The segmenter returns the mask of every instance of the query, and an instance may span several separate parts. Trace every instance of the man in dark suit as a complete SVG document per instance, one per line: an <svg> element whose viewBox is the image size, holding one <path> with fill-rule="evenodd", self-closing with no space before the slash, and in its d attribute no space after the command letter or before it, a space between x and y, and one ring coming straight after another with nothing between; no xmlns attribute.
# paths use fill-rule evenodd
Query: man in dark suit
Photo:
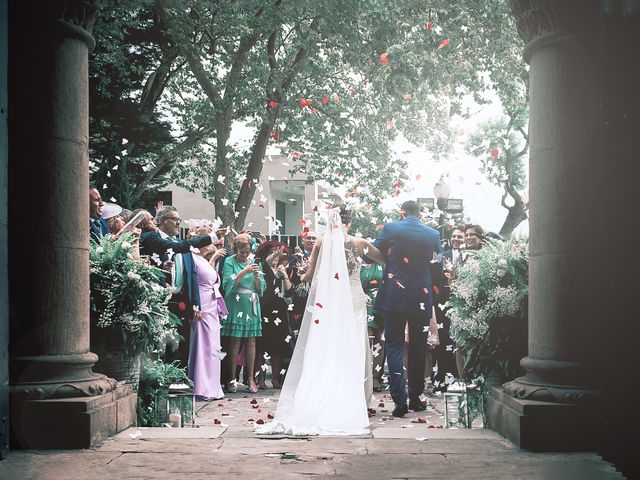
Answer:
<svg viewBox="0 0 640 480"><path fill-rule="evenodd" d="M303 250L301 253L295 253L291 255L288 270L288 274L294 290L292 297L293 307L291 317L291 323L293 331L299 331L306 306L308 296L297 291L296 288L301 282L300 277L306 270L312 250L317 238L315 232L306 229L301 235Z"/></svg>
<svg viewBox="0 0 640 480"><path fill-rule="evenodd" d="M90 223L89 221L90 238L98 243L103 236L109 235L109 228L107 222L101 217L102 213L103 203L101 196L97 188L90 186L89 189L89 197Z"/></svg>
<svg viewBox="0 0 640 480"><path fill-rule="evenodd" d="M154 221L150 214L143 222L143 232L140 238L140 255L148 255L152 262L161 267L168 261L172 261L172 283L174 288L169 307L172 312L181 319L181 324L178 328L178 333L185 339L179 343L177 353L167 351L168 360L178 359L182 366L187 366L189 353L190 323L200 306L200 299L197 275L195 270L191 249L202 247L220 242L216 233L194 237L188 240L183 240L178 237L181 220L176 208L168 205L161 208L157 213Z"/></svg>
<svg viewBox="0 0 640 480"><path fill-rule="evenodd" d="M437 365L437 372L432 376L434 391L446 391L448 386L457 375L455 360L455 343L450 336L450 321L442 307L447 301L450 295L450 288L447 281L443 281L442 289L436 309L436 317L438 325L442 326L439 330L439 344L432 352L433 363ZM451 269L455 270L462 262L462 249L464 246L465 230L463 225L457 225L452 229L450 240L451 249L443 252L442 260L445 271Z"/></svg>
<svg viewBox="0 0 640 480"><path fill-rule="evenodd" d="M392 413L395 417L402 417L408 412L403 367L404 327L408 324L409 333L408 372L409 408L415 411L423 411L426 407L419 398L423 392L428 326L432 311L433 300L441 285L442 269L440 261L432 262L434 255L441 252L440 236L437 230L420 223L420 205L414 201L405 201L401 207L401 220L385 224L374 244L385 256L387 260L383 279L375 301L375 309L383 313L385 333L385 345L390 376L390 387L391 395L396 405Z"/></svg>

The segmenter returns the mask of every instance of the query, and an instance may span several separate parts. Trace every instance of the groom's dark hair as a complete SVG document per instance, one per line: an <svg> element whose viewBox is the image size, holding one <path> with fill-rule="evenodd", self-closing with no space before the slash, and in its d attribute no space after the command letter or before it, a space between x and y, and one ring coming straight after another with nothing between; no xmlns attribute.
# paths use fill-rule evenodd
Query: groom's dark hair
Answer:
<svg viewBox="0 0 640 480"><path fill-rule="evenodd" d="M418 217L420 214L421 209L419 204L415 201L411 200L406 200L408 201L403 202L401 206L401 210L403 210L406 216L414 216Z"/></svg>

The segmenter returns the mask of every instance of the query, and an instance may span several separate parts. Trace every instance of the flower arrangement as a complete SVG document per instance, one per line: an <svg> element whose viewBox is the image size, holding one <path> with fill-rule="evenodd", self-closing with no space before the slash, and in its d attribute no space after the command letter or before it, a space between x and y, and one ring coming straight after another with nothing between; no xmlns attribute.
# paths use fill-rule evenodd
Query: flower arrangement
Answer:
<svg viewBox="0 0 640 480"><path fill-rule="evenodd" d="M124 235L116 239L103 237L99 243L91 242L90 251L90 276L92 321L92 334L108 341L121 341L130 356L163 348L168 343L175 342L177 338L176 325L180 320L168 310L168 301L171 295L171 289L162 286L163 272L157 268L136 260L132 253L133 236Z"/></svg>
<svg viewBox="0 0 640 480"><path fill-rule="evenodd" d="M489 239L486 244L461 266L451 284L451 296L448 303L447 315L451 321L451 336L460 344L466 355L465 372L475 377L481 376L485 378L496 373L505 380L515 378L520 372L519 360L527 353L528 262L528 243L522 240L512 240L504 242Z"/></svg>

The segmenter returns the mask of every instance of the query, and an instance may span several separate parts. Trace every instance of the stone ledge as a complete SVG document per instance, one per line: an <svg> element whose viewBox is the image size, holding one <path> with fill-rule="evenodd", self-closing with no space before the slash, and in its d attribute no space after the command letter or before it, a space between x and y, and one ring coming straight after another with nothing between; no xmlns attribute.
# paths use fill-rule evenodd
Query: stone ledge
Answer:
<svg viewBox="0 0 640 480"><path fill-rule="evenodd" d="M498 388L493 388L487 400L487 408L486 413L488 427L507 438L521 448L534 451L543 452L595 451L598 446L598 441L601 425L597 408L574 404L557 403L518 399L511 397Z"/></svg>
<svg viewBox="0 0 640 480"><path fill-rule="evenodd" d="M113 391L100 396L39 400L22 400L12 397L11 412L11 449L67 449L88 448L96 446L105 439L136 423L136 403L137 395L129 385L121 385Z"/></svg>

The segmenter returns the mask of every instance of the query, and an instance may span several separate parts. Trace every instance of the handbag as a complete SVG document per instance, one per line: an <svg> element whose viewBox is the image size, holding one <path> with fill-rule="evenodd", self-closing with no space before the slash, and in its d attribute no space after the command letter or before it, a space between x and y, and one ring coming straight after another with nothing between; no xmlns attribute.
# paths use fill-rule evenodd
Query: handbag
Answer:
<svg viewBox="0 0 640 480"><path fill-rule="evenodd" d="M428 331L427 344L431 350L436 347L440 345L439 336L439 332L436 317L435 306L432 311L432 315L429 321Z"/></svg>

